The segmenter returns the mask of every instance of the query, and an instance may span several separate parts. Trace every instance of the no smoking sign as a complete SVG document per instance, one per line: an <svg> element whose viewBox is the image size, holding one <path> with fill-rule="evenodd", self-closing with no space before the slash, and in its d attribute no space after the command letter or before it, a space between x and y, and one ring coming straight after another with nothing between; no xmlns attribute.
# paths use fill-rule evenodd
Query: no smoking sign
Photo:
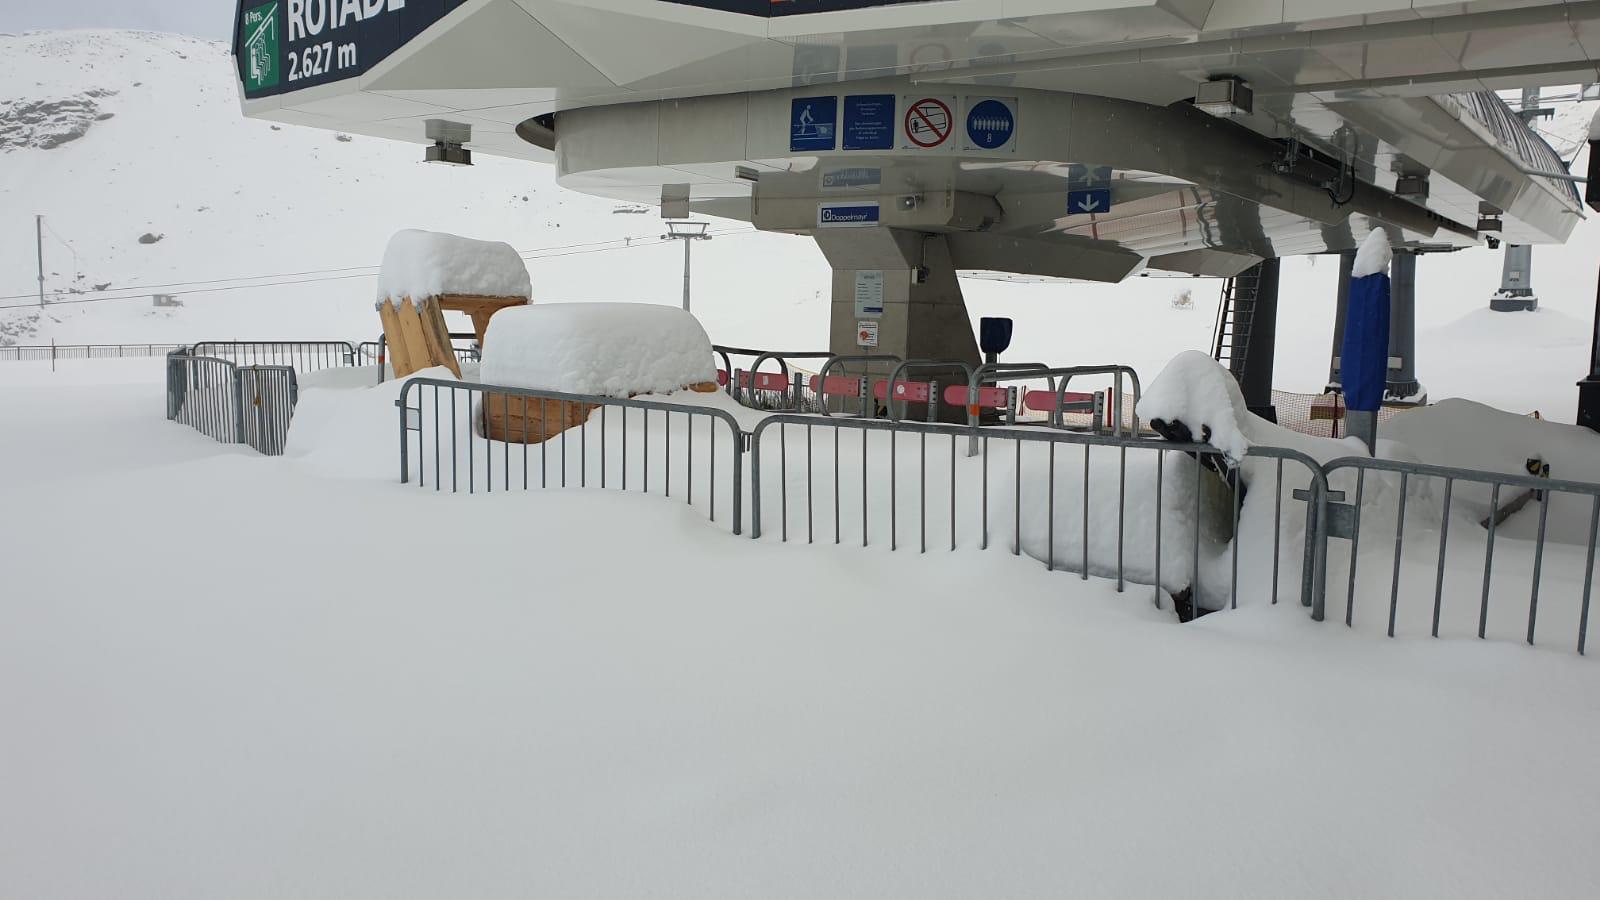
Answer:
<svg viewBox="0 0 1600 900"><path fill-rule="evenodd" d="M930 150L949 146L956 124L953 108L953 98L926 97L908 97L903 104L905 111L902 122L901 137L902 149Z"/></svg>

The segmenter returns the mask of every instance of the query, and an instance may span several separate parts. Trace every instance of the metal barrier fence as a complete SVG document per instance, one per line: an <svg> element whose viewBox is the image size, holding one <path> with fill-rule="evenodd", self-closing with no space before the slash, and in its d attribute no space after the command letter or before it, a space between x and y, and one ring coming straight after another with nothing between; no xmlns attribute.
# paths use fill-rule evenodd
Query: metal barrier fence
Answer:
<svg viewBox="0 0 1600 900"><path fill-rule="evenodd" d="M245 443L265 455L282 455L298 392L295 369L287 366L239 366L229 360L195 355L181 348L167 353L166 394L167 419L187 425L221 443Z"/></svg>
<svg viewBox="0 0 1600 900"><path fill-rule="evenodd" d="M238 401L241 407L239 442L250 446L265 455L274 456L283 454L298 395L298 388L295 369L285 366L249 366L237 368Z"/></svg>
<svg viewBox="0 0 1600 900"><path fill-rule="evenodd" d="M167 419L187 425L221 443L237 443L240 427L239 394L236 383L236 366L227 360L190 355L181 349L167 354Z"/></svg>
<svg viewBox="0 0 1600 900"><path fill-rule="evenodd" d="M191 348L193 355L225 359L240 365L288 366L303 373L338 367L350 367L358 364L356 347L347 341L207 341L197 343Z"/></svg>
<svg viewBox="0 0 1600 900"><path fill-rule="evenodd" d="M1352 504L1333 503L1324 538L1349 540L1345 624L1356 628L1358 597L1385 597L1384 592L1361 585L1363 540L1381 537L1381 574L1387 582L1387 635L1395 638L1399 617L1425 619L1431 637L1464 629L1480 638L1518 636L1533 645L1540 619L1563 618L1575 627L1577 652L1584 655L1595 571L1596 540L1600 530L1600 484L1436 466L1421 463L1369 458L1343 458L1324 466L1329 479L1354 480ZM1481 581L1464 584L1449 581L1451 550L1482 558ZM1527 575L1509 584L1495 582L1497 545L1502 569ZM1402 606L1402 595L1433 596L1430 609ZM1541 591L1552 578L1569 589L1553 597ZM1437 538L1417 540L1415 531L1436 524ZM1392 517L1392 555L1386 550ZM1408 524L1414 539L1407 544ZM1469 531L1462 535L1463 518Z"/></svg>
<svg viewBox="0 0 1600 900"><path fill-rule="evenodd" d="M1135 410L1142 390L1136 371L1124 365L1052 367L1040 363L971 365L961 360L905 359L893 355L843 356L824 351L769 351L713 345L713 354L718 360L718 382L740 405L768 412L814 413L872 418L885 413L892 419L907 418L908 403L919 407L919 416L929 421L965 420L969 425L1026 424L1068 430L1138 433L1139 421ZM1089 392L1067 390L1074 378L1099 376L1112 380L1109 389ZM791 364L800 360L820 363L815 375ZM752 357L748 370L733 366L734 357ZM1049 390L1030 390L1025 382L1045 382ZM840 374L846 367L869 374ZM775 363L777 371L763 369Z"/></svg>
<svg viewBox="0 0 1600 900"><path fill-rule="evenodd" d="M1050 568L1114 579L1120 592L1128 582L1152 586L1157 606L1163 592L1174 594L1187 618L1201 609L1237 608L1241 586L1278 603L1283 573L1297 569L1299 600L1322 619L1325 559L1317 525L1326 503L1326 480L1314 459L1289 449L1256 448L1246 460L1259 498L1272 486L1273 509L1242 516L1241 472L1212 446L1038 429L1005 429L872 419L777 415L761 420L751 437L751 535L761 538L769 514L777 512L779 539L788 542L792 524L807 540L880 542L901 550L904 514L915 515L915 548L928 552L930 533L954 551L964 538L985 550L997 532L1007 537L1013 556L1028 552ZM1239 578L1241 547L1252 571L1271 571L1270 582ZM859 522L846 523L845 500L854 507L859 494ZM1303 552L1285 558L1285 538L1299 541ZM963 449L974 438L982 450L974 459ZM1285 516L1285 505L1303 503L1303 514ZM1286 482L1286 462L1300 471ZM889 511L873 523L873 509Z"/></svg>
<svg viewBox="0 0 1600 900"><path fill-rule="evenodd" d="M1259 603L1297 595L1318 622L1325 618L1327 581L1343 578L1346 624L1355 627L1386 600L1386 634L1404 634L1413 619L1435 637L1458 633L1535 641L1541 623L1571 619L1578 653L1585 653L1600 525L1600 485L1370 458L1344 458L1323 465L1296 449L1256 446L1234 463L1214 448L1124 435L790 414L767 415L747 434L729 413L711 407L538 391L428 379L409 379L400 397L401 480L440 490L474 492L593 486L678 496L741 532L744 496L749 498L750 536L888 545L889 550L1003 546L1039 559L1048 569L1151 587L1157 606L1170 593L1185 617L1239 605L1241 594ZM228 395L211 390L220 376L201 367L188 374L188 390L207 394L196 408L202 422L227 418ZM1467 567L1447 565L1470 551L1482 558L1481 576L1472 568L1471 603L1461 599ZM1460 523L1481 516L1478 532L1463 538ZM1349 540L1349 552L1329 555L1334 540ZM1410 596L1432 596L1432 604L1405 603Z"/></svg>
<svg viewBox="0 0 1600 900"><path fill-rule="evenodd" d="M744 436L737 422L728 412L711 407L542 391L414 377L404 383L399 400L401 481L453 492L500 491L593 486L681 497L686 504L702 508L714 523L724 516L735 535L743 530ZM528 441L543 434L548 438L535 444Z"/></svg>
<svg viewBox="0 0 1600 900"><path fill-rule="evenodd" d="M0 345L0 361L45 361L160 357L180 347L176 344L147 343L143 344L98 344L42 345Z"/></svg>

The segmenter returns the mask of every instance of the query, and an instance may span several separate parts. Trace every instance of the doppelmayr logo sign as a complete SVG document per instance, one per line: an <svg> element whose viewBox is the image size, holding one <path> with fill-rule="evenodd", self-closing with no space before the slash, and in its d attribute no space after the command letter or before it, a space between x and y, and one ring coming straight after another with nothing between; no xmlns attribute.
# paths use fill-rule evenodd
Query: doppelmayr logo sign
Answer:
<svg viewBox="0 0 1600 900"><path fill-rule="evenodd" d="M875 226L880 223L880 204L874 203L824 204L819 206L818 227L866 227Z"/></svg>

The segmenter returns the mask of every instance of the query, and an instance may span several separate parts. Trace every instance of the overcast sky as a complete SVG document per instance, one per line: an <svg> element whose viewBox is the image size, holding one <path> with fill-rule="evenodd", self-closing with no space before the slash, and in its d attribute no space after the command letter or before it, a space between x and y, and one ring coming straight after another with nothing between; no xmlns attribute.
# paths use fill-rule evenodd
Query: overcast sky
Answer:
<svg viewBox="0 0 1600 900"><path fill-rule="evenodd" d="M0 0L0 32L15 32L34 29L81 28L122 28L174 32L221 40L229 38L236 5L232 0Z"/></svg>

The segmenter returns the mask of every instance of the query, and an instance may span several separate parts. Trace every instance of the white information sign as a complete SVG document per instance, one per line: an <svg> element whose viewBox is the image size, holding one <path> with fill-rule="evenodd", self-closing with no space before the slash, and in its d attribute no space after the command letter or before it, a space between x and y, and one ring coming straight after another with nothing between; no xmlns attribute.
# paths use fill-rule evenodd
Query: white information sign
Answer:
<svg viewBox="0 0 1600 900"><path fill-rule="evenodd" d="M867 317L881 317L884 310L884 274L882 270L857 270L855 278L855 313L858 318Z"/></svg>

